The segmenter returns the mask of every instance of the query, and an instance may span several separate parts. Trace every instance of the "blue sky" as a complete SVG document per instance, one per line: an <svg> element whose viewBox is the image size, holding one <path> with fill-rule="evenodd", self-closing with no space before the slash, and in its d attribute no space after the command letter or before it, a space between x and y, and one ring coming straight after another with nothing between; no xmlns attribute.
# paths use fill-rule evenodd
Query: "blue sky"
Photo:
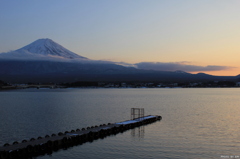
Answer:
<svg viewBox="0 0 240 159"><path fill-rule="evenodd" d="M240 9L240 1L236 0L129 0L24 0L14 1L6 0L0 0L0 52L5 52L17 49L26 45L40 38L49 38L76 53L94 60L109 60L119 62L135 63L148 62L152 63L155 68L162 67L162 64L175 63L183 65L204 67L203 72L219 75L236 75L240 73L239 66L240 52ZM207 70L208 66L219 66L217 70Z"/></svg>

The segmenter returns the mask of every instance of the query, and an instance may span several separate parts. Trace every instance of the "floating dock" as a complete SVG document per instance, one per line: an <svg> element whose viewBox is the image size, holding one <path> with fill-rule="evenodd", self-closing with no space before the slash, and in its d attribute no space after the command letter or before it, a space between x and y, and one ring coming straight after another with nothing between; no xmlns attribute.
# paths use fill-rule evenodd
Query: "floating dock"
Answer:
<svg viewBox="0 0 240 159"><path fill-rule="evenodd" d="M60 149L66 149L73 146L82 144L86 142L91 142L94 140L108 136L117 134L136 127L144 125L149 124L162 119L162 116L152 115L144 116L121 122L115 123L111 123L95 126L79 129L64 132L64 133L60 132L57 134L47 135L44 137L32 138L29 140L23 140L20 142L15 141L11 144L5 143L0 149L0 159L17 159L30 158L47 154L51 154L53 151L57 151Z"/></svg>

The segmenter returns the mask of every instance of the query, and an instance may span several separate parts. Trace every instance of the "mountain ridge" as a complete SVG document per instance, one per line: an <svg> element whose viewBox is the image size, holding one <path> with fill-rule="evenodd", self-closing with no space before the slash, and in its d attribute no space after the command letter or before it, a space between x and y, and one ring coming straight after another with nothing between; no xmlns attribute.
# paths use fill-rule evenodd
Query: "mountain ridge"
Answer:
<svg viewBox="0 0 240 159"><path fill-rule="evenodd" d="M50 39L39 39L13 52L0 54L0 80L12 83L26 83L31 82L33 83L50 82L56 83L82 81L127 81L164 82L182 82L186 81L190 82L194 81L221 80L238 80L240 76L214 76L201 73L197 74L193 74L178 70L173 72L167 71L145 70L132 67L126 67L116 63L108 61L95 61L79 55L68 50Z"/></svg>

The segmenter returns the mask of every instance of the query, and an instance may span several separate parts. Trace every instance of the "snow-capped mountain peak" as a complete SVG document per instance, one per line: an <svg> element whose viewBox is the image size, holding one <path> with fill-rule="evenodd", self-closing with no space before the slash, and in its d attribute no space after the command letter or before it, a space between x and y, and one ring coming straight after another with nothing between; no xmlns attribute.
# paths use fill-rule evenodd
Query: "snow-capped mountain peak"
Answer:
<svg viewBox="0 0 240 159"><path fill-rule="evenodd" d="M18 53L24 52L28 52L34 54L42 55L53 56L70 59L80 59L78 58L84 59L88 59L86 58L81 56L67 49L53 41L53 40L47 38L45 39L39 39L35 41L30 44L23 47L15 51L16 52L20 52Z"/></svg>

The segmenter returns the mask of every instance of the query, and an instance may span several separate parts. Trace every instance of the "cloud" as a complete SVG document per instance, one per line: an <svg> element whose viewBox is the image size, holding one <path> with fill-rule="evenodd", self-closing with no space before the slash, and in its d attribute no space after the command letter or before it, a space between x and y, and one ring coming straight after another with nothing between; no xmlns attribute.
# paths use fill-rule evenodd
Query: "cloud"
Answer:
<svg viewBox="0 0 240 159"><path fill-rule="evenodd" d="M62 58L55 56L48 55L34 54L30 52L26 51L10 51L12 52L1 53L0 56L0 60L26 60L24 61L29 60L54 60L54 59L58 60L62 60Z"/></svg>
<svg viewBox="0 0 240 159"><path fill-rule="evenodd" d="M4 53L0 53L0 61L3 60L22 60L26 61L30 60L37 61L46 61L67 62L81 63L96 64L115 64L127 67L133 67L139 69L149 70L166 71L175 71L179 70L187 72L198 72L215 71L228 70L236 67L225 66L221 66L213 65L203 66L191 65L191 63L187 61L173 62L163 63L165 62L142 62L134 64L132 64L124 62L116 62L104 60L94 60L78 58L72 59L64 58L60 56L45 55L30 53L32 52L24 51L19 52L17 51L10 51L12 52Z"/></svg>
<svg viewBox="0 0 240 159"><path fill-rule="evenodd" d="M82 58L76 58L72 59L61 57L62 56L46 55L33 53L23 50L25 51L14 51L2 53L0 53L0 62L3 61L41 61L60 62L72 63L91 64L115 64L119 65L126 66L130 67L130 65L133 66L133 64L122 63L118 63L110 61L102 60L94 60Z"/></svg>
<svg viewBox="0 0 240 159"><path fill-rule="evenodd" d="M171 62L167 63L161 62L144 62L136 63L135 66L139 69L151 70L164 71L174 71L179 70L187 72L193 72L210 71L217 71L226 70L234 68L234 67L227 66L223 66L211 65L205 66L189 65L189 62L184 61L182 62Z"/></svg>
<svg viewBox="0 0 240 159"><path fill-rule="evenodd" d="M134 64L132 64L124 62L114 62L114 64L115 64L127 67L132 67L136 68L136 65Z"/></svg>

